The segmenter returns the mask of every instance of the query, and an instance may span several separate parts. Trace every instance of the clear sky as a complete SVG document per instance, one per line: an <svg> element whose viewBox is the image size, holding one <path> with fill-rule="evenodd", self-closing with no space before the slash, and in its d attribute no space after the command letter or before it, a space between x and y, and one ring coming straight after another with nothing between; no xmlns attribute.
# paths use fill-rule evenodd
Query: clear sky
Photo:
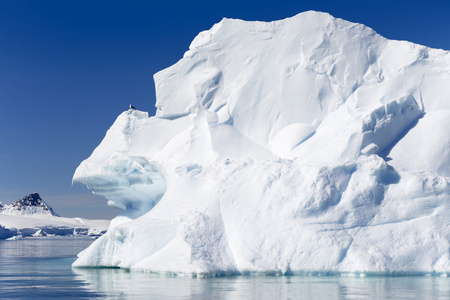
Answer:
<svg viewBox="0 0 450 300"><path fill-rule="evenodd" d="M450 50L450 1L374 1L370 0L348 1L325 0L305 1L254 1L236 0L216 1L104 1L64 0L46 1L0 0L0 201L8 204L30 193L37 192L63 217L111 218L120 212L116 209L107 207L105 199L93 195L81 185L71 183L72 176L79 163L91 154L115 119L130 103L153 116L155 102L153 74L173 64L183 56L193 38L201 31L208 29L224 17L265 21L279 20L307 10L323 11L352 22L363 23L389 39L407 40L435 48Z"/></svg>

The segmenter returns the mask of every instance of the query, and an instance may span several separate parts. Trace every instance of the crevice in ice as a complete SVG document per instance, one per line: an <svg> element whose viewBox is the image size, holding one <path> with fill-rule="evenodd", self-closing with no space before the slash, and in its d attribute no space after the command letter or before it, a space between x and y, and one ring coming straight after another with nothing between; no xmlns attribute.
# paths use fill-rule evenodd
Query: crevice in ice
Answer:
<svg viewBox="0 0 450 300"><path fill-rule="evenodd" d="M354 241L357 234L359 233L360 229L354 234L356 235L352 236L351 235L351 239L348 245L340 250L339 255L337 260L336 265L338 265L342 262L344 261L344 260L347 256L347 254Z"/></svg>
<svg viewBox="0 0 450 300"><path fill-rule="evenodd" d="M172 120L174 120L185 117L191 114L191 112L190 111L182 113L174 114L170 114L164 113L163 115L162 111L162 107L158 107L157 105L157 117L161 119Z"/></svg>
<svg viewBox="0 0 450 300"><path fill-rule="evenodd" d="M420 215L416 217L410 218L404 218L397 220L390 221L373 224L369 224L378 216L376 215L380 212L376 212L365 224L356 225L352 226L341 226L337 228L326 228L318 230L318 232L336 232L357 230L358 233L361 229L368 228L374 228L392 225L399 224L405 224L409 222L412 222L429 217L429 216ZM309 225L323 225L336 226L336 223L303 223ZM354 240L357 234L357 232L352 237Z"/></svg>
<svg viewBox="0 0 450 300"><path fill-rule="evenodd" d="M417 124L419 118L423 116L423 112L419 107L413 96L411 94L396 100L394 100L374 110L363 120L362 131L363 136L361 146L361 150L364 155L377 154L382 153L386 148L391 148L412 128Z"/></svg>
<svg viewBox="0 0 450 300"><path fill-rule="evenodd" d="M413 128L417 126L421 119L424 117L425 113L424 112L421 116L414 121L395 139L383 150L379 151L378 155L384 159L386 161L388 161L392 159L388 157L393 148L410 132Z"/></svg>

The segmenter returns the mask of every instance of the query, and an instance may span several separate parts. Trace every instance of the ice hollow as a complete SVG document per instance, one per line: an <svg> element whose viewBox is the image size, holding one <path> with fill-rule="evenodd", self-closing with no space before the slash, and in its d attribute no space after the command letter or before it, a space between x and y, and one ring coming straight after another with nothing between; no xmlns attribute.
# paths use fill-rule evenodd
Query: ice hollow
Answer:
<svg viewBox="0 0 450 300"><path fill-rule="evenodd" d="M152 271L204 275L244 274L248 273L295 274L365 273L370 274L449 274L450 130L450 57L447 51L433 49L403 41L389 41L365 26L334 18L326 13L306 12L287 19L267 23L225 19L197 36L182 59L174 65L155 74L157 112L153 117L136 110L125 111L117 119L90 157L81 163L74 175L74 180L84 183L94 192L107 198L110 204L125 210L113 221L107 233L80 254L73 266L114 266Z"/></svg>

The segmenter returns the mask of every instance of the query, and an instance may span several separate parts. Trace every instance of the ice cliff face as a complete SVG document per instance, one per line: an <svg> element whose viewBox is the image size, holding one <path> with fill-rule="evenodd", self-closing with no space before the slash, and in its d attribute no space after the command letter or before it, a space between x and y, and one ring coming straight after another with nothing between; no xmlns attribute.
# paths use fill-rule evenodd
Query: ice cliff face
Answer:
<svg viewBox="0 0 450 300"><path fill-rule="evenodd" d="M107 233L79 255L73 266L113 266L154 271L205 274L230 274L254 272L289 274L315 272L404 274L449 274L450 200L450 56L448 52L401 41L387 40L365 26L348 22L323 13L307 12L285 20L267 23L225 19L197 36L184 56L178 63L156 74L157 114L149 118L147 113L131 110L121 114L91 156L76 169L74 180L85 184L95 193L107 198L109 204L125 210L113 221Z"/></svg>
<svg viewBox="0 0 450 300"><path fill-rule="evenodd" d="M40 196L38 193L33 193L23 198L18 200L10 205L4 205L0 203L0 213L15 215L30 215L35 214L50 215L59 216L53 210L51 206L46 203Z"/></svg>

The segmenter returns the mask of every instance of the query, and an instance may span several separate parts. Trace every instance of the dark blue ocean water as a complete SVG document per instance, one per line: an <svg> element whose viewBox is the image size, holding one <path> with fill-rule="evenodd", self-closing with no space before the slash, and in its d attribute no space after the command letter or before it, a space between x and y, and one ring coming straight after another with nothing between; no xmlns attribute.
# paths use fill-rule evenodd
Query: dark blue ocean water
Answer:
<svg viewBox="0 0 450 300"><path fill-rule="evenodd" d="M76 254L88 246L94 240L86 238L35 238L17 241L0 241L0 298L15 299L57 298L62 299L70 298L83 299L103 298L110 299L328 299L450 299L450 278L417 276L403 277L347 277L331 276L327 277L301 276L243 276L215 278L168 277L149 273L131 272L118 269L71 269L71 263L75 260Z"/></svg>

